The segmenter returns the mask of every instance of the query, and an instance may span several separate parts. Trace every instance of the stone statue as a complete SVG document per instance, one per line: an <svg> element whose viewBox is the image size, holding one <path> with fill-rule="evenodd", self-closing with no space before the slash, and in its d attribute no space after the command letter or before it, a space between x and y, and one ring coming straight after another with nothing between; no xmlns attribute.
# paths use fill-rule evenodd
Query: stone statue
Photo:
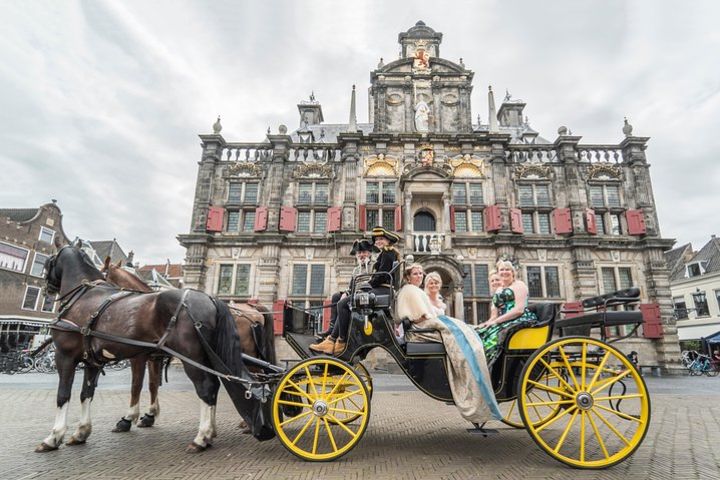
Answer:
<svg viewBox="0 0 720 480"><path fill-rule="evenodd" d="M429 132L429 126L430 108L425 101L421 101L416 104L415 109L415 127L416 131L421 132Z"/></svg>

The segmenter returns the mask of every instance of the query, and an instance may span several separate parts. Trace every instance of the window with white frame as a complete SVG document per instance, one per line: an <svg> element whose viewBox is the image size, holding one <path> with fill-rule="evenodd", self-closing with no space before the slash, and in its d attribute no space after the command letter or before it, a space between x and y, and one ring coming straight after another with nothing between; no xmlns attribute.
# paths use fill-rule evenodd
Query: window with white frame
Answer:
<svg viewBox="0 0 720 480"><path fill-rule="evenodd" d="M219 264L218 283L217 295L250 296L250 283L251 265L243 263Z"/></svg>
<svg viewBox="0 0 720 480"><path fill-rule="evenodd" d="M484 206L484 196L482 183L472 182L454 182L452 185L452 204L458 206L458 205L478 207L479 206Z"/></svg>
<svg viewBox="0 0 720 480"><path fill-rule="evenodd" d="M321 210L313 209L311 210L298 210L297 225L296 233L327 233L327 210Z"/></svg>
<svg viewBox="0 0 720 480"><path fill-rule="evenodd" d="M681 296L681 297L673 297L674 312L676 319L688 319L688 312L686 304L685 298Z"/></svg>
<svg viewBox="0 0 720 480"><path fill-rule="evenodd" d="M369 207L366 210L366 223L367 229L371 229L377 226L381 226L393 230L395 222L395 206L384 206L375 208Z"/></svg>
<svg viewBox="0 0 720 480"><path fill-rule="evenodd" d="M34 256L32 267L31 265L30 275L38 277L44 277L44 267L45 263L49 257L49 256L41 254L36 252Z"/></svg>
<svg viewBox="0 0 720 480"><path fill-rule="evenodd" d="M686 265L687 272L687 276L688 278L703 275L704 271L700 262L693 262L695 263L690 263Z"/></svg>
<svg viewBox="0 0 720 480"><path fill-rule="evenodd" d="M229 233L250 233L254 231L254 229L256 214L255 209L250 210L246 209L242 210L227 210L227 222L226 231Z"/></svg>
<svg viewBox="0 0 720 480"><path fill-rule="evenodd" d="M325 268L325 264L308 264L298 263L293 265L293 269L290 292L291 296L303 296L324 297Z"/></svg>
<svg viewBox="0 0 720 480"><path fill-rule="evenodd" d="M612 293L619 290L629 288L633 286L632 268L628 267L601 267L601 274L603 290L602 294Z"/></svg>
<svg viewBox="0 0 720 480"><path fill-rule="evenodd" d="M530 212L523 211L522 213L523 233L540 234L546 235L551 233L550 213L536 211Z"/></svg>
<svg viewBox="0 0 720 480"><path fill-rule="evenodd" d="M38 301L40 294L40 288L33 286L27 286L26 289L22 305L22 310L36 310Z"/></svg>
<svg viewBox="0 0 720 480"><path fill-rule="evenodd" d="M522 183L517 185L517 206L522 210L522 217L523 233L528 234L539 234L546 235L551 233L551 226L550 215L552 204L550 185L545 183Z"/></svg>
<svg viewBox="0 0 720 480"><path fill-rule="evenodd" d="M396 180L389 181L385 180L383 181L370 181L366 182L366 188L365 192L366 204L377 205L396 204Z"/></svg>
<svg viewBox="0 0 720 480"><path fill-rule="evenodd" d="M527 266L526 268L528 289L530 298L561 298L559 271L558 266Z"/></svg>
<svg viewBox="0 0 720 480"><path fill-rule="evenodd" d="M42 301L41 312L52 313L54 310L56 296L54 295L45 294L43 297L43 303Z"/></svg>
<svg viewBox="0 0 720 480"><path fill-rule="evenodd" d="M314 204L321 205L327 205L329 196L329 184L326 182L310 182L302 181L298 183L298 198L297 205L310 205Z"/></svg>
<svg viewBox="0 0 720 480"><path fill-rule="evenodd" d="M473 232L484 232L483 211L481 210L464 209L456 207L454 215L455 217L455 230L458 233Z"/></svg>
<svg viewBox="0 0 720 480"><path fill-rule="evenodd" d="M536 183L531 184L522 184L518 185L518 206L522 208L525 207L551 207L550 187L548 184Z"/></svg>
<svg viewBox="0 0 720 480"><path fill-rule="evenodd" d="M227 204L249 204L254 205L258 203L259 183L254 181L252 182L248 182L230 181L228 189L228 195Z"/></svg>
<svg viewBox="0 0 720 480"><path fill-rule="evenodd" d="M620 214L605 212L596 212L595 220L596 224L597 232L600 235L610 235L617 236L622 235L622 232Z"/></svg>
<svg viewBox="0 0 720 480"><path fill-rule="evenodd" d="M489 268L487 264L463 264L464 273L465 273L463 286L464 308L465 323L478 324L483 322L489 318L490 310L490 303L489 298L493 295L490 291L488 274Z"/></svg>
<svg viewBox="0 0 720 480"><path fill-rule="evenodd" d="M51 229L44 227L41 226L38 240L49 245L52 245L54 239L55 231Z"/></svg>
<svg viewBox="0 0 720 480"><path fill-rule="evenodd" d="M0 268L17 272L23 273L25 269L27 258L28 258L29 250L14 246L6 243L0 242Z"/></svg>

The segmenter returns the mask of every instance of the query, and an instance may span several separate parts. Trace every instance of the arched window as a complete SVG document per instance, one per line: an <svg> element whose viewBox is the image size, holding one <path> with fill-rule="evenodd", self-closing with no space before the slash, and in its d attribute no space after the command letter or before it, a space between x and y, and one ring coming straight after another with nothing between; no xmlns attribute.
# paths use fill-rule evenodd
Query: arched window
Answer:
<svg viewBox="0 0 720 480"><path fill-rule="evenodd" d="M436 221L433 215L429 212L425 211L422 211L415 214L413 221L413 227L414 231L425 232L436 232Z"/></svg>

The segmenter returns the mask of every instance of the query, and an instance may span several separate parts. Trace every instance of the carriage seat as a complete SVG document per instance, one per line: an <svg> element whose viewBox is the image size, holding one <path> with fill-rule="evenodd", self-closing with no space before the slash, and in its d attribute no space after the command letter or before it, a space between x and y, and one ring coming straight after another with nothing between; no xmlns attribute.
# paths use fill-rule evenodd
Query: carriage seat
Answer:
<svg viewBox="0 0 720 480"><path fill-rule="evenodd" d="M421 356L430 355L443 355L446 353L443 343L432 341L426 341L422 342L405 342L406 355L413 356L417 355ZM412 322L406 317L404 317L401 322L405 332L411 331L415 333L435 333L436 329L426 329L416 328Z"/></svg>
<svg viewBox="0 0 720 480"><path fill-rule="evenodd" d="M529 326L525 325L520 325L507 336L506 344L507 350L533 350L539 348L550 340L552 336L554 323L557 313L557 305L553 303L535 303L527 305L528 310L537 316L537 322Z"/></svg>

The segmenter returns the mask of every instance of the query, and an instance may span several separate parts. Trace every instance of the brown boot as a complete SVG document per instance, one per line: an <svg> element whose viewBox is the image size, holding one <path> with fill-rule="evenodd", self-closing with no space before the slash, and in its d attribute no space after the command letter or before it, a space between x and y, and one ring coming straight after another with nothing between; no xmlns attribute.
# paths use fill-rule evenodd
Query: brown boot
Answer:
<svg viewBox="0 0 720 480"><path fill-rule="evenodd" d="M324 353L328 355L332 355L334 351L336 341L331 337L329 337L319 343L310 345L309 349L317 353Z"/></svg>
<svg viewBox="0 0 720 480"><path fill-rule="evenodd" d="M338 340L334 344L333 354L334 356L338 356L344 352L347 346L346 342Z"/></svg>

